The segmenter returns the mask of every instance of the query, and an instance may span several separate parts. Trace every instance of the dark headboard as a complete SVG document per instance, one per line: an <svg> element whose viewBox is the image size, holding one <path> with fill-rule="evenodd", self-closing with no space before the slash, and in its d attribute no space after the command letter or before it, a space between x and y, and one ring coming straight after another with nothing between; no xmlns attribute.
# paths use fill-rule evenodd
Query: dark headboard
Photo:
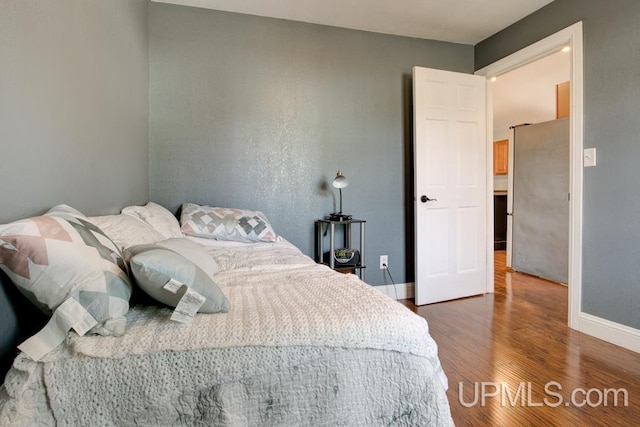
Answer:
<svg viewBox="0 0 640 427"><path fill-rule="evenodd" d="M47 317L25 298L18 290L4 272L0 271L0 383L4 381L5 375L18 352L17 345L35 333L47 323Z"/></svg>

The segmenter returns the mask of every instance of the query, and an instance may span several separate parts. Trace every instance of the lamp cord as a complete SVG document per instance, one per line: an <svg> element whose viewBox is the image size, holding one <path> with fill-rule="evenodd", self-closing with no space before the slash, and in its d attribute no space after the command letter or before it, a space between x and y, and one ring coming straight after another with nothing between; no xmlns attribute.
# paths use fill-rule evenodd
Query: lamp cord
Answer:
<svg viewBox="0 0 640 427"><path fill-rule="evenodd" d="M386 264L383 264L383 269L385 270L388 275L391 281L394 288L395 296L396 296L396 300L398 300L398 296L397 289L395 282L392 277L388 267Z"/></svg>

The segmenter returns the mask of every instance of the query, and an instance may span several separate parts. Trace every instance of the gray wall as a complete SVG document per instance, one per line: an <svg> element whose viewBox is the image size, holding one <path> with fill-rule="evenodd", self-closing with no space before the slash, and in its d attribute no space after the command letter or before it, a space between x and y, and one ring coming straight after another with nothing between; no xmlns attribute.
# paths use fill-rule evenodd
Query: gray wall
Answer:
<svg viewBox="0 0 640 427"><path fill-rule="evenodd" d="M335 210L336 190L323 188L340 168L351 182L343 192L344 212L367 220L367 283L376 284L386 283L378 264L379 255L388 254L390 269L397 282L413 281L413 224L411 138L411 70L416 65L466 72L473 72L473 46L400 37L157 3L149 5L150 70L150 198L176 211L182 202L263 210L278 232L309 255L314 255L313 221Z"/></svg>
<svg viewBox="0 0 640 427"><path fill-rule="evenodd" d="M147 2L143 0L0 0L0 219L1 223L41 213L57 203L67 203L88 214L115 212L125 205L145 202L148 197L148 63ZM16 341L31 335L44 319L29 305L22 307L24 301L4 274L0 274L0 379L15 353ZM18 325L17 314L22 318Z"/></svg>
<svg viewBox="0 0 640 427"><path fill-rule="evenodd" d="M579 21L583 21L584 43L584 148L597 147L598 166L584 169L583 276L583 295L582 308L584 312L634 328L640 328L640 205L637 186L640 181L640 144L638 140L640 133L640 28L640 3L636 0L558 0L499 33L478 44L475 51L475 68L479 69L517 50Z"/></svg>
<svg viewBox="0 0 640 427"><path fill-rule="evenodd" d="M116 211L125 204L145 202L148 197L148 63L147 6L146 0L29 0L0 0L0 155L3 163L0 169L0 222L40 213L56 204L67 203L88 214Z"/></svg>

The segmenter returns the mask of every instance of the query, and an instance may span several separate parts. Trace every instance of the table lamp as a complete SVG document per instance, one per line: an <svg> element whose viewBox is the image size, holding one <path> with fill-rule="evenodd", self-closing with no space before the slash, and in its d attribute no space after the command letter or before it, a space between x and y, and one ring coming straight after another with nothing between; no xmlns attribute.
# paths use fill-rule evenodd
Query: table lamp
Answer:
<svg viewBox="0 0 640 427"><path fill-rule="evenodd" d="M335 221L349 220L353 217L351 215L347 215L342 213L342 189L348 186L349 182L342 172L338 171L336 176L332 182L332 187L339 189L339 212L335 212L330 215L330 220Z"/></svg>

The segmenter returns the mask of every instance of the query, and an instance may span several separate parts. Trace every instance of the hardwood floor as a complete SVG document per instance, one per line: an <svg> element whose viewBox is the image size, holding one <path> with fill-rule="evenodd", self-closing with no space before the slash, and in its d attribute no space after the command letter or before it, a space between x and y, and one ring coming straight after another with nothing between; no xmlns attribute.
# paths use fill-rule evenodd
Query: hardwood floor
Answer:
<svg viewBox="0 0 640 427"><path fill-rule="evenodd" d="M640 424L640 355L567 328L567 287L506 269L504 251L496 251L495 293L448 302L416 307L411 300L403 300L405 305L428 320L431 334L439 346L439 356L449 380L448 396L454 421L458 425L525 426L630 426ZM623 405L626 392L628 406Z"/></svg>

